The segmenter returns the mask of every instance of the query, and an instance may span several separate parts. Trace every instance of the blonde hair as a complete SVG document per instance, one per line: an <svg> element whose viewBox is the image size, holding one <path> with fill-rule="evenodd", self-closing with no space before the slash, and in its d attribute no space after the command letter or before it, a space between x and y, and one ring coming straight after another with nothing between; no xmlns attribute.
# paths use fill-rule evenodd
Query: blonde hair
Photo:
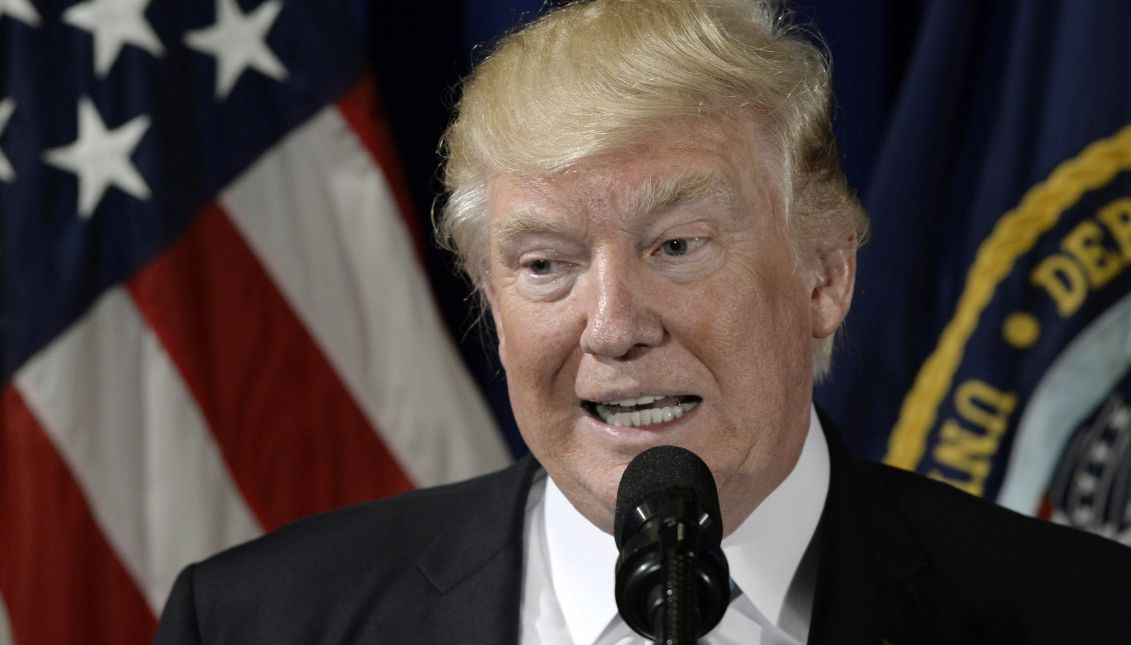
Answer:
<svg viewBox="0 0 1131 645"><path fill-rule="evenodd" d="M529 177L547 176L592 156L629 145L680 120L721 123L736 115L753 115L778 147L786 169L781 195L796 250L867 236L867 219L841 171L831 126L831 92L827 59L772 2L761 0L597 0L569 4L554 10L502 40L465 81L455 117L444 136L444 179L449 198L436 225L437 239L454 252L478 291L483 292L489 263L486 217L486 187L488 172ZM819 379L829 368L832 337L814 343L814 374Z"/></svg>

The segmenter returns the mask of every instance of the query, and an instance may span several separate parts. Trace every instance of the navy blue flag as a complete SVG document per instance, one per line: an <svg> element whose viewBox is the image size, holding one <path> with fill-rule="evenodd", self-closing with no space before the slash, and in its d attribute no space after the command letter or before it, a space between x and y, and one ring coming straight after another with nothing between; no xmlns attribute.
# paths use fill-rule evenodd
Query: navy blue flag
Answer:
<svg viewBox="0 0 1131 645"><path fill-rule="evenodd" d="M875 231L860 256L857 294L832 379L819 393L860 453L936 478L1028 514L1042 515L1131 543L1127 444L1131 439L1131 168L1131 4L1099 1L1046 0L1020 3L929 2L865 199Z"/></svg>

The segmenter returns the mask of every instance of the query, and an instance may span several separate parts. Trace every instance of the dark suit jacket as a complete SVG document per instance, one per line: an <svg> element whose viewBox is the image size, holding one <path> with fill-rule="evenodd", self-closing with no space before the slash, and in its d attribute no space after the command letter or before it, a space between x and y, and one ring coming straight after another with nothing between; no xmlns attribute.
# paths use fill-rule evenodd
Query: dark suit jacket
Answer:
<svg viewBox="0 0 1131 645"><path fill-rule="evenodd" d="M304 520L190 567L179 576L162 617L155 643L265 644L364 643L419 644L517 644L523 556L522 538L527 492L538 463L528 457L503 471L461 483L418 491ZM1020 516L938 483L883 466L853 460L830 431L831 481L817 544L820 560L809 643L851 644L1070 643L1131 643L1131 550L1109 541Z"/></svg>

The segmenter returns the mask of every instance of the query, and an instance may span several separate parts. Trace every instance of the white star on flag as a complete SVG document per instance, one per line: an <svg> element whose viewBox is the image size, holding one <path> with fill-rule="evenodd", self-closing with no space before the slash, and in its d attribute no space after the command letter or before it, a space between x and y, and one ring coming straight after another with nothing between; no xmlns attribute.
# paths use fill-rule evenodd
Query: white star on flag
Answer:
<svg viewBox="0 0 1131 645"><path fill-rule="evenodd" d="M0 137L2 137L3 133L16 106L14 99L8 98L0 102ZM15 172L1 148L0 149L0 181L10 182L15 176Z"/></svg>
<svg viewBox="0 0 1131 645"><path fill-rule="evenodd" d="M96 108L89 98L84 97L79 102L78 138L70 145L45 151L42 157L46 163L75 174L79 181L79 213L83 219L89 219L109 186L114 185L138 199L149 199L150 189L129 159L150 124L149 116L143 114L112 130L107 129Z"/></svg>
<svg viewBox="0 0 1131 645"><path fill-rule="evenodd" d="M105 77L124 44L136 45L157 57L164 54L163 46L144 16L144 12L150 0L90 0L84 3L72 6L63 13L63 19L67 23L90 32L94 38L95 70L99 77Z"/></svg>
<svg viewBox="0 0 1131 645"><path fill-rule="evenodd" d="M243 14L233 0L216 0L216 23L210 27L190 32L184 38L187 46L215 57L217 64L216 97L221 100L225 99L245 69L251 67L276 80L284 80L287 75L287 70L268 47L265 39L282 7L280 0L270 0L261 4L249 14Z"/></svg>
<svg viewBox="0 0 1131 645"><path fill-rule="evenodd" d="M0 17L8 15L15 19L19 20L30 26L37 27L41 24L41 20L33 5L27 0L0 0Z"/></svg>

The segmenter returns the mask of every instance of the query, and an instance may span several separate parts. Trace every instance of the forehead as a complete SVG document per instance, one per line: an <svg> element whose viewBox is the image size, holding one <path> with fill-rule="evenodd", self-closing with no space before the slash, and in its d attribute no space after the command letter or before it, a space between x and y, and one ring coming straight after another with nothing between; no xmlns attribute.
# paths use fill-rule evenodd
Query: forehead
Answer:
<svg viewBox="0 0 1131 645"><path fill-rule="evenodd" d="M715 126L662 134L649 141L627 146L585 159L548 176L522 177L499 173L488 176L487 201L492 237L507 237L515 229L524 229L538 222L541 227L554 226L544 221L549 216L560 214L570 221L582 215L588 219L605 215L641 217L686 205L716 203L738 211L752 207L767 206L776 211L781 201L784 172L780 157L756 132Z"/></svg>

